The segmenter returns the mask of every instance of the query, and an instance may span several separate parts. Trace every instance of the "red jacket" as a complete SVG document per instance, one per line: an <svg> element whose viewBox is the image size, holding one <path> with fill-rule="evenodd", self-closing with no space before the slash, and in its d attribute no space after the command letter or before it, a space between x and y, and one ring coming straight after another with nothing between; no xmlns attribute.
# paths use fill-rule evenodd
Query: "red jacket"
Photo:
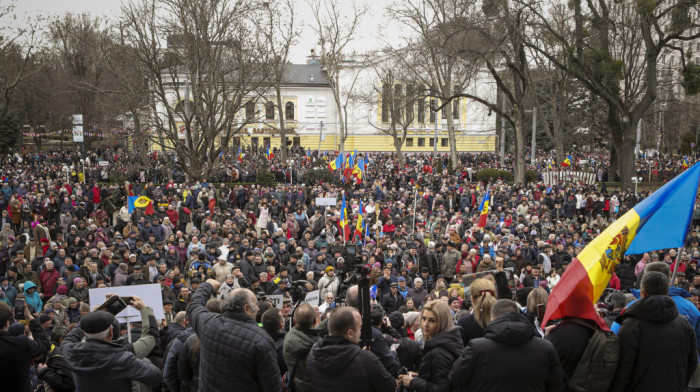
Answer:
<svg viewBox="0 0 700 392"><path fill-rule="evenodd" d="M53 296L56 292L57 286L58 288L57 280L60 276L59 270L54 269L50 271L45 269L41 272L39 278L44 296L44 298L48 298Z"/></svg>

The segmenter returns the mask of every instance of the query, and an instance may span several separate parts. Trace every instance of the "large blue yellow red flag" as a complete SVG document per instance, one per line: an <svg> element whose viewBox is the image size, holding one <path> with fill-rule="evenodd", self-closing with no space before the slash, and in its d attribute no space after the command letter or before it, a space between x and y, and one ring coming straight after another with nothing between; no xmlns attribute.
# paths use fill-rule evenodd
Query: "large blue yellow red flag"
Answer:
<svg viewBox="0 0 700 392"><path fill-rule="evenodd" d="M553 165L553 161L552 160L548 160L548 164L547 166L548 170L552 170L554 169Z"/></svg>
<svg viewBox="0 0 700 392"><path fill-rule="evenodd" d="M683 158L682 169L685 170L689 168L689 163L688 165L687 157L684 156Z"/></svg>
<svg viewBox="0 0 700 392"><path fill-rule="evenodd" d="M340 169L343 161L343 159L342 152L337 158L329 163L328 166L331 171L334 171Z"/></svg>
<svg viewBox="0 0 700 392"><path fill-rule="evenodd" d="M365 168L365 160L361 158L359 159L358 159L352 171L352 175L357 179L357 184L361 184L363 175Z"/></svg>
<svg viewBox="0 0 700 392"><path fill-rule="evenodd" d="M240 146L239 146L237 154L237 159L240 163L241 161L242 163L243 157L242 151Z"/></svg>
<svg viewBox="0 0 700 392"><path fill-rule="evenodd" d="M271 160L275 156L270 147L268 146L266 150L266 155L268 160Z"/></svg>
<svg viewBox="0 0 700 392"><path fill-rule="evenodd" d="M599 317L593 305L600 298L617 266L626 254L639 254L649 251L683 246L691 222L700 176L700 165L695 164L688 170L676 177L661 188L632 208L589 243L572 262L550 295L542 325L551 320L567 317L576 317L595 321L603 330L608 330L607 324ZM673 224L669 224L669 217L673 217Z"/></svg>
<svg viewBox="0 0 700 392"><path fill-rule="evenodd" d="M486 225L488 215L488 211L490 200L489 201L490 195L490 191L487 185L487 190L481 203L479 208L480 212L480 214L478 222L478 227L485 227Z"/></svg>
<svg viewBox="0 0 700 392"><path fill-rule="evenodd" d="M567 167L571 166L572 160L571 155L568 155L566 159L560 164L562 165L560 166Z"/></svg>

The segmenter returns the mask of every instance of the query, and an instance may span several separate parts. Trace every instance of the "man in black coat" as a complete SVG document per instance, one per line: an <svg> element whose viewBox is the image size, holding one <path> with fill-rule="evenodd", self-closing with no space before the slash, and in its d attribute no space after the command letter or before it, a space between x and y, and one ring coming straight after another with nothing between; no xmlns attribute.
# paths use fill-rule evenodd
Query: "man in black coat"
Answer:
<svg viewBox="0 0 700 392"><path fill-rule="evenodd" d="M382 296L380 303L386 313L389 314L395 311L398 311L400 306L404 304L405 300L403 296L398 293L398 285L395 281L390 284L390 291Z"/></svg>
<svg viewBox="0 0 700 392"><path fill-rule="evenodd" d="M29 326L35 339L31 340L22 334L18 336L9 336L8 331L12 317L12 308L4 302L0 302L0 389L10 391L29 392L31 388L29 373L30 362L36 357L44 355L51 348L48 336L44 331L39 322L33 318L26 305L24 312L29 322Z"/></svg>
<svg viewBox="0 0 700 392"><path fill-rule="evenodd" d="M114 316L104 311L98 311L82 316L78 328L73 328L65 338L61 346L66 363L73 373L77 391L97 391L114 392L131 390L131 381L137 381L153 386L160 384L162 377L161 370L153 364L141 361L123 345L113 342L114 330ZM85 334L86 340L81 340Z"/></svg>
<svg viewBox="0 0 700 392"><path fill-rule="evenodd" d="M228 390L235 385L238 391L278 391L282 388L280 371L278 366L276 349L273 341L262 328L257 326L255 319L258 309L257 300L252 291L243 288L235 289L225 298L222 306L223 314L209 312L205 307L207 300L218 291L221 283L213 279L208 279L194 292L187 315L190 323L201 340L199 390L219 391Z"/></svg>
<svg viewBox="0 0 700 392"><path fill-rule="evenodd" d="M360 391L391 392L395 390L396 385L394 379L371 351L364 350L358 345L361 333L362 321L360 313L355 308L347 306L335 309L331 315L328 323L329 335L313 346L307 359L307 369L310 377L314 382L312 387L314 392L355 392Z"/></svg>
<svg viewBox="0 0 700 392"><path fill-rule="evenodd" d="M464 390L485 391L560 391L564 385L564 375L555 349L551 343L536 336L534 325L520 312L517 304L513 300L499 299L491 309L491 323L485 328L485 337L471 340L455 363L450 375L452 389L458 391Z"/></svg>
<svg viewBox="0 0 700 392"><path fill-rule="evenodd" d="M622 312L623 322L618 334L621 343L620 360L610 391L685 391L698 363L698 355L695 332L687 320L680 316L674 300L668 296L669 279L665 274L658 272L645 272L641 282L641 298Z"/></svg>

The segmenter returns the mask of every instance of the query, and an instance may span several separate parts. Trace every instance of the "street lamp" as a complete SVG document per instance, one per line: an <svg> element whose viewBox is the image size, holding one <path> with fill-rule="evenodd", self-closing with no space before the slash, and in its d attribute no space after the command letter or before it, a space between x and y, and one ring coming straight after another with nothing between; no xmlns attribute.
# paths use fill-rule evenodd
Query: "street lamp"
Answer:
<svg viewBox="0 0 700 392"><path fill-rule="evenodd" d="M435 98L431 103L431 110L435 113L434 116L435 129L434 130L434 145L433 156L434 158L437 154L438 134L438 108L437 101Z"/></svg>
<svg viewBox="0 0 700 392"><path fill-rule="evenodd" d="M639 182L642 182L643 178L641 177L631 177L632 182L635 184L635 188L634 190L635 196L637 193L637 187Z"/></svg>

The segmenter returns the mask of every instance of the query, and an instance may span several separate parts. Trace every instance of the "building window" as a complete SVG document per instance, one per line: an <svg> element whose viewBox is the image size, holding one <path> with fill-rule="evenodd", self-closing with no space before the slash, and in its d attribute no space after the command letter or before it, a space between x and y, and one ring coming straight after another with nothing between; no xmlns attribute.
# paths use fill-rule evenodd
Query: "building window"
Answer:
<svg viewBox="0 0 700 392"><path fill-rule="evenodd" d="M268 101L265 106L265 116L266 120L274 120L275 118L275 106L273 102L269 101Z"/></svg>
<svg viewBox="0 0 700 392"><path fill-rule="evenodd" d="M446 138L441 138L441 147L447 147L449 146L448 141L448 139Z"/></svg>
<svg viewBox="0 0 700 392"><path fill-rule="evenodd" d="M381 104L381 120L384 124L389 122L389 103L391 92L391 87L387 84L382 85Z"/></svg>
<svg viewBox="0 0 700 392"><path fill-rule="evenodd" d="M415 94L413 85L408 85L406 89L405 110L405 115L406 123L411 123L414 119L414 110Z"/></svg>
<svg viewBox="0 0 700 392"><path fill-rule="evenodd" d="M431 99L430 102L430 109L429 122L431 123L435 123L436 119L436 113L438 113L434 110L437 108L437 103L436 99Z"/></svg>
<svg viewBox="0 0 700 392"><path fill-rule="evenodd" d="M429 145L430 147L434 147L435 143L434 144L435 140L432 136L430 139L429 137Z"/></svg>
<svg viewBox="0 0 700 392"><path fill-rule="evenodd" d="M420 147L424 147L425 145L425 138L419 138L417 139L418 141L418 146Z"/></svg>
<svg viewBox="0 0 700 392"><path fill-rule="evenodd" d="M247 120L248 120L252 119L255 115L255 103L252 101L248 101L245 105L245 115Z"/></svg>
<svg viewBox="0 0 700 392"><path fill-rule="evenodd" d="M425 93L425 87L421 85L418 90L419 97L417 110L418 114L417 119L419 123L424 123L425 121L425 111L426 111L424 95Z"/></svg>
<svg viewBox="0 0 700 392"><path fill-rule="evenodd" d="M287 102L285 105L285 119L288 120L294 120L294 103L292 102Z"/></svg>
<svg viewBox="0 0 700 392"><path fill-rule="evenodd" d="M406 147L413 147L413 138L406 138Z"/></svg>
<svg viewBox="0 0 700 392"><path fill-rule="evenodd" d="M393 103L393 107L392 116L395 123L399 123L401 119L403 110L402 106L403 106L402 102L403 90L402 85L396 84L394 87Z"/></svg>
<svg viewBox="0 0 700 392"><path fill-rule="evenodd" d="M270 137L264 137L263 140L263 144L265 148L270 147L271 143Z"/></svg>

